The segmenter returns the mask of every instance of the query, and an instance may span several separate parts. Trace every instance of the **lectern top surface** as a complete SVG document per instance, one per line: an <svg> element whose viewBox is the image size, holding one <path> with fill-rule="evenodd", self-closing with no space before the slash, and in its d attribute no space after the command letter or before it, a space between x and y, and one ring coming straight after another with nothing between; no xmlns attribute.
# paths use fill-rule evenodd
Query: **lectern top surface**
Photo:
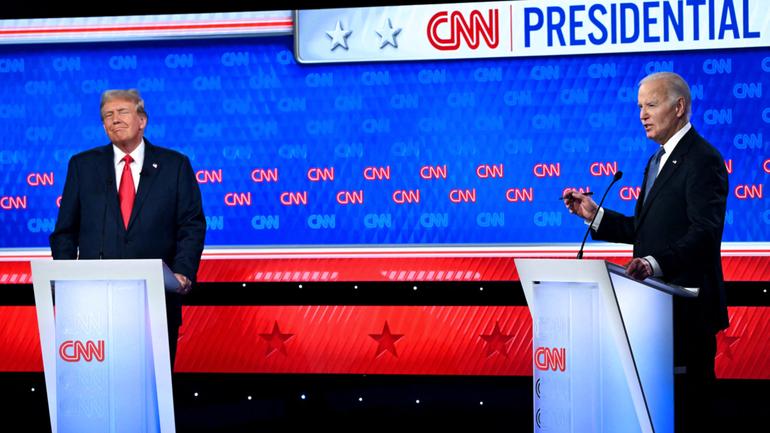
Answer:
<svg viewBox="0 0 770 433"><path fill-rule="evenodd" d="M657 278L648 278L640 282L641 283L656 289L673 295L689 297L697 297L699 292L699 288L693 288L685 287L673 284L667 283ZM607 267L609 272L613 274L620 275L627 278L624 267L610 262L606 262Z"/></svg>

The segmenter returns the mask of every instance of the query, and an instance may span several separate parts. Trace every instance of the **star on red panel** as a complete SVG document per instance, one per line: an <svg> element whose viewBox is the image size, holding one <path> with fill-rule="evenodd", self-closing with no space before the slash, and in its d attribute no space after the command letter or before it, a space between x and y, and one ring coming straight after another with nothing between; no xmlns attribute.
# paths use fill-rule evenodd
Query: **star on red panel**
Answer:
<svg viewBox="0 0 770 433"><path fill-rule="evenodd" d="M740 338L739 336L728 336L724 330L721 330L717 335L717 353L716 357L719 357L721 355L725 355L729 359L733 359L732 346L735 345Z"/></svg>
<svg viewBox="0 0 770 433"><path fill-rule="evenodd" d="M486 343L487 357L491 357L496 352L507 358L508 356L508 350L507 346L514 336L503 334L500 329L498 321L496 322L492 333L487 335L480 335L481 338L485 340Z"/></svg>
<svg viewBox="0 0 770 433"><path fill-rule="evenodd" d="M292 338L294 334L285 334L281 333L276 320L271 333L260 333L260 337L268 342L268 347L265 354L266 358L276 351L278 351L284 355L288 355L287 354L284 342Z"/></svg>
<svg viewBox="0 0 770 433"><path fill-rule="evenodd" d="M375 358L379 357L383 353L386 351L391 352L393 356L398 357L395 346L395 342L402 338L405 335L401 334L392 334L389 328L388 322L386 320L381 334L369 334L371 338L372 338L378 342L378 346Z"/></svg>

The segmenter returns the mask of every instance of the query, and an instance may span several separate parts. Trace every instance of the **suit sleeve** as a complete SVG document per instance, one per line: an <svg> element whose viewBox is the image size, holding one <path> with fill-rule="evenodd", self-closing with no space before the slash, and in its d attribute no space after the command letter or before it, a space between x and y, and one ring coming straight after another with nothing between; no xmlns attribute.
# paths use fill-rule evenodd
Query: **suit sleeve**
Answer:
<svg viewBox="0 0 770 433"><path fill-rule="evenodd" d="M652 254L660 265L664 275L673 277L685 269L700 265L705 261L709 260L709 255L721 248L721 241L725 215L728 190L728 181L726 169L723 160L719 154L709 154L698 158L690 167L691 171L687 176L685 189L686 205L686 213L689 223L689 227L683 236L668 244L666 248Z"/></svg>
<svg viewBox="0 0 770 433"><path fill-rule="evenodd" d="M76 259L78 255L78 247L81 218L80 213L80 196L77 165L75 159L71 158L68 165L67 174L55 228L49 239L52 255L55 260L64 259Z"/></svg>
<svg viewBox="0 0 770 433"><path fill-rule="evenodd" d="M202 205L200 190L188 158L184 156L177 179L177 184L178 197L176 211L176 253L171 268L175 273L179 273L195 281L204 245L206 227L206 223Z"/></svg>
<svg viewBox="0 0 770 433"><path fill-rule="evenodd" d="M634 218L619 213L605 208L601 223L597 231L591 230L592 239L617 243L633 244L635 240L635 231Z"/></svg>

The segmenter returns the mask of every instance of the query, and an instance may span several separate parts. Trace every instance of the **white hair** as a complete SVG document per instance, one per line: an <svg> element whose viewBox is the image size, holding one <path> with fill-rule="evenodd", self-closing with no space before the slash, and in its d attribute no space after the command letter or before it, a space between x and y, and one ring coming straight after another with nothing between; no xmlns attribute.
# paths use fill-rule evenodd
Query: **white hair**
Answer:
<svg viewBox="0 0 770 433"><path fill-rule="evenodd" d="M640 85L654 81L663 80L667 91L667 95L671 100L672 103L676 103L676 100L680 97L684 99L685 111L685 117L688 122L691 114L691 105L692 103L690 89L686 81L679 75L673 72L658 72L649 75L642 79L639 84Z"/></svg>

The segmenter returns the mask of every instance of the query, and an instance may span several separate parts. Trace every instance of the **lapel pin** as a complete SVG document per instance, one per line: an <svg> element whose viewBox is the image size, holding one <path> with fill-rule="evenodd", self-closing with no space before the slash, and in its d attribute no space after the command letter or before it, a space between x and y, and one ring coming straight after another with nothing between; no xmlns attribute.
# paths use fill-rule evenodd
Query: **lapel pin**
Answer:
<svg viewBox="0 0 770 433"><path fill-rule="evenodd" d="M153 168L157 169L158 165L157 163L154 163L152 164ZM675 161L674 163L676 163Z"/></svg>
<svg viewBox="0 0 770 433"><path fill-rule="evenodd" d="M672 162L673 164L677 164L677 160L673 160Z"/></svg>

